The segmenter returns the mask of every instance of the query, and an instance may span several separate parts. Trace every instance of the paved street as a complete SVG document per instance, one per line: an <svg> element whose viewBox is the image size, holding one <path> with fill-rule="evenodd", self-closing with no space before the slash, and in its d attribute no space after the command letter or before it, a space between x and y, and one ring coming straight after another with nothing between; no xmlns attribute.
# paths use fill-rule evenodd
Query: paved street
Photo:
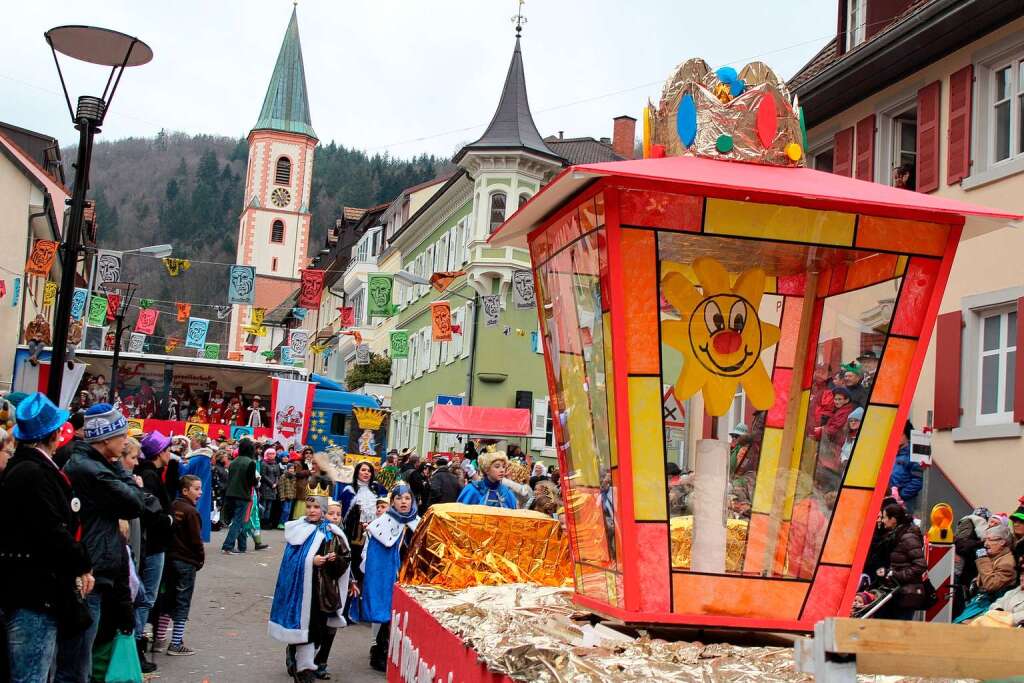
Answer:
<svg viewBox="0 0 1024 683"><path fill-rule="evenodd" d="M284 671L284 645L270 639L265 630L283 542L282 531L264 532L264 541L270 544L269 550L238 556L225 556L219 551L224 532L214 532L211 543L207 545L207 563L199 575L184 642L198 651L193 657L171 657L161 654L156 655L159 680L177 683L229 683L286 682L291 680ZM333 673L332 680L347 683L379 683L385 678L368 666L369 628L361 624L339 630L328 665Z"/></svg>

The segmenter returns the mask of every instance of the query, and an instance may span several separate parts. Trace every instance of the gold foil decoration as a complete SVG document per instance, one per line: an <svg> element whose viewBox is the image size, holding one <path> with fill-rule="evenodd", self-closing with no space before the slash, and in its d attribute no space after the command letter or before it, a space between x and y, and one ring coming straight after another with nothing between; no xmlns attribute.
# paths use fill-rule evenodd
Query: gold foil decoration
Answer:
<svg viewBox="0 0 1024 683"><path fill-rule="evenodd" d="M557 520L536 512L451 503L432 506L419 525L412 540L409 552L400 572L399 582L408 585L429 585L450 589L459 589L473 586L528 582L546 586L572 585L572 574L568 542Z"/></svg>
<svg viewBox="0 0 1024 683"><path fill-rule="evenodd" d="M693 517L688 515L675 517L670 520L671 545L672 565L674 569L690 569L691 552L693 529ZM741 573L746 545L748 520L728 519L726 535L726 572Z"/></svg>
<svg viewBox="0 0 1024 683"><path fill-rule="evenodd" d="M518 461L509 461L506 470L505 477L520 484L528 483L530 476L530 469L524 464Z"/></svg>

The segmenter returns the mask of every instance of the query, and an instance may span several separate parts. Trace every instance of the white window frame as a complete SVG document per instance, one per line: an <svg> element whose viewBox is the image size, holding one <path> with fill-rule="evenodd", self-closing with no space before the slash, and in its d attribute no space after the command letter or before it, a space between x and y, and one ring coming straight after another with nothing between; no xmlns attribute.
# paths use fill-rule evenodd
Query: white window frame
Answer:
<svg viewBox="0 0 1024 683"><path fill-rule="evenodd" d="M456 227L452 226L448 232L448 249L447 262L449 271L457 271L460 265L459 261L457 244Z"/></svg>
<svg viewBox="0 0 1024 683"><path fill-rule="evenodd" d="M426 249L424 255L424 260L425 270L421 276L428 280L435 271L435 245L431 244ZM428 285L421 285L421 296L427 293L430 288Z"/></svg>
<svg viewBox="0 0 1024 683"><path fill-rule="evenodd" d="M411 410L409 435L410 439L407 447L416 450L416 452L422 454L417 443L412 442L413 435L418 435L421 424L420 417L420 408L418 407Z"/></svg>
<svg viewBox="0 0 1024 683"><path fill-rule="evenodd" d="M473 231L470 217L463 218L464 227L463 252L462 263L464 264L470 262L470 249L469 245L473 238Z"/></svg>
<svg viewBox="0 0 1024 683"><path fill-rule="evenodd" d="M868 0L847 0L847 31L845 44L847 51L851 50L861 44L866 40L866 12Z"/></svg>
<svg viewBox="0 0 1024 683"><path fill-rule="evenodd" d="M976 380L979 390L974 405L977 425L1001 424L1013 421L1013 409L1005 410L1006 385L1007 375L1015 372L1015 368L1007 368L1007 353L1018 350L1016 343L1012 348L1008 344L1008 324L1010 315L1016 313L1016 301L1011 304L983 310L977 313L980 319L976 332L978 336L977 356L972 359L978 368ZM1001 405L1004 410L987 414L982 413L982 397L981 390L984 359L994 356L998 358L998 369L1002 371L997 374L997 405ZM995 349L986 351L983 345L985 322L991 318L999 318L999 344Z"/></svg>
<svg viewBox="0 0 1024 683"><path fill-rule="evenodd" d="M414 377L419 375L416 372L418 356L418 335L411 335L410 338L409 351L409 355L405 378L406 383Z"/></svg>
<svg viewBox="0 0 1024 683"><path fill-rule="evenodd" d="M1019 437L1024 436L1022 425L1014 422L1012 413L1002 415L1000 421L996 421L992 416L980 416L981 337L983 321L985 317L997 312L1006 312L1015 309L1017 300L1024 296L1024 286L967 296L962 299L962 312L964 323L961 354L961 393L959 405L963 407L960 426L952 430L953 441Z"/></svg>
<svg viewBox="0 0 1024 683"><path fill-rule="evenodd" d="M441 342L433 340L431 333L428 337L428 343L430 346L430 359L429 372L432 372L436 370L440 362Z"/></svg>
<svg viewBox="0 0 1024 683"><path fill-rule="evenodd" d="M971 111L971 163L969 175L961 183L962 189L969 190L1024 171L1024 151L1014 152L1014 145L1020 144L1016 136L1019 130L1014 124L1014 111L1018 118L1024 116L1024 91L1018 90L1011 95L1010 140L1010 158L998 162L994 160L995 137L993 97L996 69L1012 63L1019 69L1024 58L1024 40L1018 32L972 55L974 78ZM1013 87L1019 87L1019 76L1014 80Z"/></svg>
<svg viewBox="0 0 1024 683"><path fill-rule="evenodd" d="M463 332L462 334L453 334L453 338L447 355L446 364L450 364L455 361L457 357L461 355L464 344L463 344L465 332L464 315L464 311L463 306L452 310L452 319L453 325L459 325Z"/></svg>
<svg viewBox="0 0 1024 683"><path fill-rule="evenodd" d="M431 350L430 327L426 327L421 330L420 335L421 352L420 361L420 375L427 373L430 366Z"/></svg>
<svg viewBox="0 0 1024 683"><path fill-rule="evenodd" d="M434 407L434 402L427 402L424 406L423 412L422 435L422 450L420 451L421 459L426 456L430 445L430 434L428 426Z"/></svg>
<svg viewBox="0 0 1024 683"><path fill-rule="evenodd" d="M879 105L876 111L876 117L878 132L878 137L875 153L876 182L892 186L892 172L895 161L895 155L894 142L897 117L911 109L915 111L916 119L917 99L917 91L926 84L916 82ZM915 183L919 183L915 169Z"/></svg>
<svg viewBox="0 0 1024 683"><path fill-rule="evenodd" d="M446 231L438 240L435 253L435 272L445 272L450 270L448 262L449 242L448 234Z"/></svg>
<svg viewBox="0 0 1024 683"><path fill-rule="evenodd" d="M472 347L472 338L475 332L472 321L473 317L474 302L467 302L465 306L464 317L465 323L463 326L463 341L461 357L464 359L469 357Z"/></svg>

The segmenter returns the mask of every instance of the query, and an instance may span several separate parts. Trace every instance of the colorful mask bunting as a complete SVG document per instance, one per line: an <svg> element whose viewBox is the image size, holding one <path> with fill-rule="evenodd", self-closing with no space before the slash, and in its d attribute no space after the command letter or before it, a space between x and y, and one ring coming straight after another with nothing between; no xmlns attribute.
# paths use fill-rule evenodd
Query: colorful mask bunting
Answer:
<svg viewBox="0 0 1024 683"><path fill-rule="evenodd" d="M51 281L47 281L44 286L43 301L43 306L51 306L55 303L58 290L58 286L56 282Z"/></svg>
<svg viewBox="0 0 1024 683"><path fill-rule="evenodd" d="M96 327L102 326L106 322L108 303L107 299L101 296L94 296L90 299L87 324Z"/></svg>
<svg viewBox="0 0 1024 683"><path fill-rule="evenodd" d="M154 334L157 321L160 313L157 309L149 308L140 310L134 331L145 334Z"/></svg>
<svg viewBox="0 0 1024 683"><path fill-rule="evenodd" d="M214 306L216 316L218 320L222 320L228 317L232 311L232 307L230 305L226 306L219 306Z"/></svg>
<svg viewBox="0 0 1024 683"><path fill-rule="evenodd" d="M367 280L368 302L367 314L371 317L389 317L395 312L396 308L392 303L393 285L393 275L389 273L370 273Z"/></svg>
<svg viewBox="0 0 1024 683"><path fill-rule="evenodd" d="M339 312L339 324L342 329L355 326L354 307L340 307L337 309Z"/></svg>
<svg viewBox="0 0 1024 683"><path fill-rule="evenodd" d="M175 337L167 338L164 347L165 353L170 353L176 349L180 344L182 339Z"/></svg>
<svg viewBox="0 0 1024 683"><path fill-rule="evenodd" d="M203 351L203 357L206 359L219 359L220 355L220 343L205 343Z"/></svg>
<svg viewBox="0 0 1024 683"><path fill-rule="evenodd" d="M190 269L191 263L189 259L173 258L163 258L162 260L166 269L168 274L172 277L176 277L181 273L185 272Z"/></svg>
<svg viewBox="0 0 1024 683"><path fill-rule="evenodd" d="M80 320L85 314L85 310L88 293L88 290L84 288L75 288L72 299L70 314L72 320Z"/></svg>
<svg viewBox="0 0 1024 683"><path fill-rule="evenodd" d="M185 347L200 350L204 349L205 342L209 325L209 320L200 318L190 317L188 323L186 332Z"/></svg>
<svg viewBox="0 0 1024 683"><path fill-rule="evenodd" d="M242 361L243 357L241 352L228 352L228 361Z"/></svg>
<svg viewBox="0 0 1024 683"><path fill-rule="evenodd" d="M294 363L291 352L288 346L282 346L280 349L281 359L281 363L287 365L293 365Z"/></svg>
<svg viewBox="0 0 1024 683"><path fill-rule="evenodd" d="M104 327L100 327L88 325L85 328L83 346L85 350L99 350L103 348L103 342L106 331Z"/></svg>
<svg viewBox="0 0 1024 683"><path fill-rule="evenodd" d="M244 345L243 346L243 350L246 351L250 352L254 352L258 351L258 345L252 344L246 344Z"/></svg>
<svg viewBox="0 0 1024 683"><path fill-rule="evenodd" d="M357 365L370 365L370 352L368 344L359 344L356 348L354 364Z"/></svg>
<svg viewBox="0 0 1024 683"><path fill-rule="evenodd" d="M133 332L130 336L128 348L128 352L143 353L146 339L146 335L138 332Z"/></svg>
<svg viewBox="0 0 1024 683"><path fill-rule="evenodd" d="M186 322L190 316L191 308L191 303L176 302L177 322Z"/></svg>
<svg viewBox="0 0 1024 683"><path fill-rule="evenodd" d="M20 298L20 293L21 277L14 277L12 283L12 307L16 307L18 305Z"/></svg>
<svg viewBox="0 0 1024 683"><path fill-rule="evenodd" d="M250 305L254 302L255 285L255 267L247 265L234 265L229 268L228 302L231 304Z"/></svg>
<svg viewBox="0 0 1024 683"><path fill-rule="evenodd" d="M296 359L301 359L305 357L309 344L310 334L308 330L302 329L292 329L289 334L288 345L292 357Z"/></svg>
<svg viewBox="0 0 1024 683"><path fill-rule="evenodd" d="M153 307L153 300L148 298L141 298L139 302L139 309L144 310L149 309Z"/></svg>
<svg viewBox="0 0 1024 683"><path fill-rule="evenodd" d="M465 271L445 271L433 273L429 279L431 286L439 292L444 292L459 277L465 275Z"/></svg>
<svg viewBox="0 0 1024 683"><path fill-rule="evenodd" d="M312 309L316 309L320 306L326 271L315 269L303 269L300 271L301 277L300 291L298 299L298 306L303 308Z"/></svg>
<svg viewBox="0 0 1024 683"><path fill-rule="evenodd" d="M123 253L119 251L99 249L97 253L96 268L96 282L98 287L102 292L104 283L116 282L120 280L121 274Z"/></svg>
<svg viewBox="0 0 1024 683"><path fill-rule="evenodd" d="M536 305L534 285L532 273L527 270L518 270L513 273L512 283L515 307L519 309L527 309L534 308Z"/></svg>
<svg viewBox="0 0 1024 683"><path fill-rule="evenodd" d="M26 274L43 276L47 276L52 268L56 259L59 245L59 242L48 240L38 240L33 244L33 249L26 264L25 270Z"/></svg>
<svg viewBox="0 0 1024 683"><path fill-rule="evenodd" d="M120 308L121 296L117 294L109 294L106 296L107 304L107 311L106 316L107 322L112 322L116 319L117 312Z"/></svg>
<svg viewBox="0 0 1024 683"><path fill-rule="evenodd" d="M501 302L499 295L484 295L481 298L485 322L485 327L494 327L498 325L500 316Z"/></svg>
<svg viewBox="0 0 1024 683"><path fill-rule="evenodd" d="M433 341L449 342L452 340L451 317L450 305L448 301L438 301L430 304L432 325L432 337Z"/></svg>
<svg viewBox="0 0 1024 683"><path fill-rule="evenodd" d="M266 308L253 308L251 315L251 319L250 321L253 326L261 326L265 318Z"/></svg>
<svg viewBox="0 0 1024 683"><path fill-rule="evenodd" d="M292 316L299 320L304 320L308 312L307 309L296 307L291 309Z"/></svg>
<svg viewBox="0 0 1024 683"><path fill-rule="evenodd" d="M245 325L241 327L246 334L251 334L257 337L265 337L267 334L267 327L260 325Z"/></svg>
<svg viewBox="0 0 1024 683"><path fill-rule="evenodd" d="M392 359L408 358L409 353L409 335L408 330L394 330L390 332L390 355Z"/></svg>
<svg viewBox="0 0 1024 683"><path fill-rule="evenodd" d="M1 279L0 280L0 298L6 296L6 284L5 280Z"/></svg>
<svg viewBox="0 0 1024 683"><path fill-rule="evenodd" d="M265 351L260 354L266 359L269 360L273 359L275 355L275 351Z"/></svg>

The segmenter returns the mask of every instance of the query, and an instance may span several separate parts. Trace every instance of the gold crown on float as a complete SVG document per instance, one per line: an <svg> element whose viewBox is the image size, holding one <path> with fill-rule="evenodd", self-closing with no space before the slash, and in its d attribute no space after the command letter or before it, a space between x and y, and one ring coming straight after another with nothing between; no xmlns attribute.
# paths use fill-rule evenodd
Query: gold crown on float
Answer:
<svg viewBox="0 0 1024 683"><path fill-rule="evenodd" d="M353 413L356 417L358 426L362 429L375 430L379 428L387 414L386 410L357 407L353 409Z"/></svg>
<svg viewBox="0 0 1024 683"><path fill-rule="evenodd" d="M307 486L307 490L306 493L307 497L322 497L330 499L331 495L330 489L325 485L318 484L315 486Z"/></svg>
<svg viewBox="0 0 1024 683"><path fill-rule="evenodd" d="M783 166L805 166L806 134L801 110L796 99L791 97L786 86L770 68L761 62L751 62L738 72L729 66L712 71L703 59L692 58L679 65L664 85L659 105L648 104L644 111L644 158L667 156L697 156Z"/></svg>

